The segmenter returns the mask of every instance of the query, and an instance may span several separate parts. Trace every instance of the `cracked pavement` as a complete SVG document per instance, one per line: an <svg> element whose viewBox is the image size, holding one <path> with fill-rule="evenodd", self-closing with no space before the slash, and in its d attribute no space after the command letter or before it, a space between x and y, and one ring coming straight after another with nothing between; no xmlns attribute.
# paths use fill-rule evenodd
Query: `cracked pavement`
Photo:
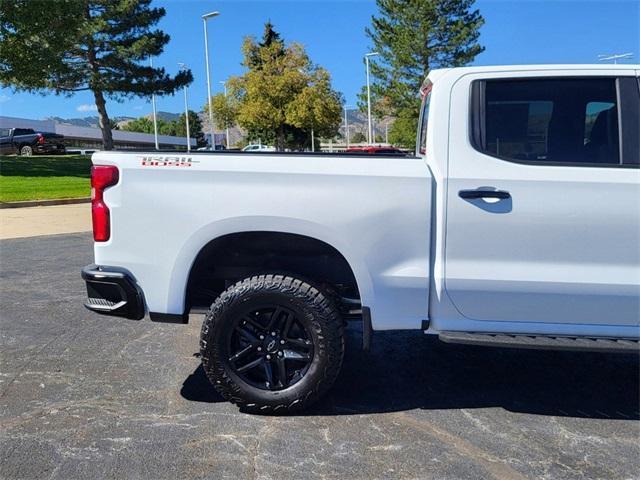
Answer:
<svg viewBox="0 0 640 480"><path fill-rule="evenodd" d="M356 325L349 326L345 364L335 387L323 401L304 415L267 417L243 414L234 406L222 401L209 386L196 355L201 315L192 315L189 325L160 324L97 316L82 307L85 292L79 269L92 261L91 234L84 233L0 241L0 477L8 479L75 479L98 478L165 479L188 478L275 479L314 478L359 479L406 478L467 479L484 478L509 479L639 478L640 470L639 359L634 355L523 351L442 344L417 332L375 333L371 353L359 351L360 331Z"/></svg>

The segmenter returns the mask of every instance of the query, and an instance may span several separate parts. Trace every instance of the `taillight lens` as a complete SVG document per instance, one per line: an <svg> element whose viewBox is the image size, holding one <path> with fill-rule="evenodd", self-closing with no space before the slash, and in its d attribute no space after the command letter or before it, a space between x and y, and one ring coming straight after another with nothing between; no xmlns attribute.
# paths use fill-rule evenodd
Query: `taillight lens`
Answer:
<svg viewBox="0 0 640 480"><path fill-rule="evenodd" d="M38 144L43 144L45 143L45 139L43 135L42 134L38 134L38 141L37 139Z"/></svg>
<svg viewBox="0 0 640 480"><path fill-rule="evenodd" d="M103 194L106 188L117 184L119 177L119 173L116 166L96 165L91 167L91 191L93 231L94 241L99 242L109 241L110 235L110 212L108 207L104 202Z"/></svg>

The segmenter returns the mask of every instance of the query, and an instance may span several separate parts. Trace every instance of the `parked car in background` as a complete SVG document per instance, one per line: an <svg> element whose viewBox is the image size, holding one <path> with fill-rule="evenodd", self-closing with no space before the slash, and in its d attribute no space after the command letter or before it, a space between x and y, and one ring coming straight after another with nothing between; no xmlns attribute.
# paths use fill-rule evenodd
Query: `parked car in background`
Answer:
<svg viewBox="0 0 640 480"><path fill-rule="evenodd" d="M355 153L378 154L404 154L406 153L396 147L386 146L360 146L356 147L351 147L346 150L346 153Z"/></svg>
<svg viewBox="0 0 640 480"><path fill-rule="evenodd" d="M273 146L264 145L260 144L249 144L242 149L242 151L248 152L267 151L271 152L276 151L275 147Z"/></svg>
<svg viewBox="0 0 640 480"><path fill-rule="evenodd" d="M64 136L59 134L46 132L36 132L32 129L26 128L2 128L0 131L0 153L5 154L19 154L23 156L29 156L35 154L52 153L61 154L65 153L65 147L62 141Z"/></svg>
<svg viewBox="0 0 640 480"><path fill-rule="evenodd" d="M221 151L226 150L225 146L221 144L216 144L213 148L209 145L201 147L196 149L196 151Z"/></svg>

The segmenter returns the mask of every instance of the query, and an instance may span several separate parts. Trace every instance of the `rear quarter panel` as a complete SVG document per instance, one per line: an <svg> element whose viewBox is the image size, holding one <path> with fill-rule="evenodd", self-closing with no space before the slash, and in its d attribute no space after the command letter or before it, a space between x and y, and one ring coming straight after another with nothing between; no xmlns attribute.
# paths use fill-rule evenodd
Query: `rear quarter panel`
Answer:
<svg viewBox="0 0 640 480"><path fill-rule="evenodd" d="M180 155L177 160L190 158L189 166L154 164L151 155L101 151L93 156L93 164L116 164L120 170L120 182L105 192L105 199L111 210L112 234L109 242L95 244L96 264L124 267L131 271L144 291L149 311L178 314L183 312L187 279L194 259L208 241L226 234L249 231L271 231L295 233L319 239L335 247L348 261L356 277L363 304L371 308L373 327L377 329L419 328L428 313L431 179L424 161L416 158L272 155L252 154L212 154Z"/></svg>

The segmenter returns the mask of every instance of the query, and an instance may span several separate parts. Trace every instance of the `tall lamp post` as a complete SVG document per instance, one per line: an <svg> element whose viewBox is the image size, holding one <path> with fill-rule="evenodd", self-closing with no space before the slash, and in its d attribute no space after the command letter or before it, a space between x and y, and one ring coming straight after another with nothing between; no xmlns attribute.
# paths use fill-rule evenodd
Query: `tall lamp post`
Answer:
<svg viewBox="0 0 640 480"><path fill-rule="evenodd" d="M350 138L349 134L348 115L348 111L349 105L345 105L344 108L344 112L345 132L345 136L346 148L349 148Z"/></svg>
<svg viewBox="0 0 640 480"><path fill-rule="evenodd" d="M372 142L372 127L371 108L370 85L369 62L369 58L380 54L377 52L370 52L366 54L365 53L366 73L367 101L368 119L368 143L371 144Z"/></svg>
<svg viewBox="0 0 640 480"><path fill-rule="evenodd" d="M227 125L226 130L226 148L228 149L230 148L229 139L229 128ZM225 100L227 96L227 92L226 81L220 81L219 83L223 85Z"/></svg>
<svg viewBox="0 0 640 480"><path fill-rule="evenodd" d="M217 10L206 14L202 16L204 27L205 56L206 67L207 83L207 94L209 110L210 134L211 148L215 150L215 140L213 122L213 117L211 93L211 84L209 60L208 45L207 22L208 19L218 16L220 14Z"/></svg>
<svg viewBox="0 0 640 480"><path fill-rule="evenodd" d="M188 96L187 87L185 84L184 88L184 92L185 114L186 132L187 148L187 152L191 152L190 135L189 115L188 106ZM182 63L178 63L181 70L186 70L186 64Z"/></svg>
<svg viewBox="0 0 640 480"><path fill-rule="evenodd" d="M155 150L159 150L158 134L157 121L156 109L155 94L152 93L151 102L152 100L152 112L154 132ZM153 64L152 59L150 56L149 61L150 67L153 68Z"/></svg>

